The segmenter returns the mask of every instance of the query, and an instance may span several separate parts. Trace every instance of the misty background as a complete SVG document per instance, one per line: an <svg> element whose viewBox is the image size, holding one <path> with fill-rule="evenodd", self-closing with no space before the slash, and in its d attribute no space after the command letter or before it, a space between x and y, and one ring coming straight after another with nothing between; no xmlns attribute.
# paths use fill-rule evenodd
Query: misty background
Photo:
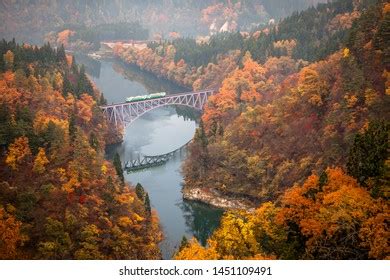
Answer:
<svg viewBox="0 0 390 280"><path fill-rule="evenodd" d="M137 36L129 39L160 39L201 35L205 36L222 31L250 31L258 26L272 22L313 5L327 0L243 0L239 1L229 0L112 0L99 0L95 1L81 0L73 1L59 0L55 1L41 0L2 0L0 4L0 17L2 24L0 28L0 37L9 40L13 38L20 42L40 44L53 34L71 27L75 29L97 27L105 24L126 23L138 24L148 30L147 35Z"/></svg>

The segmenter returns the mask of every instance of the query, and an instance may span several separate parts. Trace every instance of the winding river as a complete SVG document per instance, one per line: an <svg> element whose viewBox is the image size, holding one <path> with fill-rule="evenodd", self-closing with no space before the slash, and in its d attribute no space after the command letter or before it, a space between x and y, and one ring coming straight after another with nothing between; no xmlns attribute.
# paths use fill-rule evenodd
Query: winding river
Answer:
<svg viewBox="0 0 390 280"><path fill-rule="evenodd" d="M206 240L218 225L223 211L198 202L183 201L181 191L183 178L181 172L181 166L186 153L182 153L170 160L167 164L141 171L125 174L125 180L132 184L141 183L149 194L152 205L158 213L165 237L160 246L164 259L170 259L180 244L181 240L184 235L188 238L194 236L204 244ZM139 154L156 155L172 151L186 143L193 137L196 127L196 121L199 117L197 113L191 109L180 107L162 107L149 112L126 128L124 140L121 144L107 146L106 154L107 158L112 158L117 151L123 162ZM75 59L86 66L86 70L97 86L103 93L109 104L123 102L126 97L147 94L155 92L179 93L187 90L166 81L157 78L136 68L111 60L94 61L88 58L79 56Z"/></svg>

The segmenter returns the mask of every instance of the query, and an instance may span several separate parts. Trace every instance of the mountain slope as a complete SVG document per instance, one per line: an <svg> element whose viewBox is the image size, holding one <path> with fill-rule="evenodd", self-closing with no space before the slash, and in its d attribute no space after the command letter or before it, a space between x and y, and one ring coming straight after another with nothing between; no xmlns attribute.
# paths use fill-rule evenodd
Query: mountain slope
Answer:
<svg viewBox="0 0 390 280"><path fill-rule="evenodd" d="M160 259L158 244L161 239L157 216L152 212L143 197L138 197L133 188L124 183L122 171L104 159L105 137L108 129L101 111L97 106L100 102L100 95L92 86L86 76L84 69L67 58L63 48L55 50L46 45L40 48L3 41L0 44L0 224L0 259Z"/></svg>
<svg viewBox="0 0 390 280"><path fill-rule="evenodd" d="M109 1L105 0L93 1L67 1L63 0L49 1L42 0L34 1L13 1L8 0L0 2L0 20L5 23L0 28L0 36L9 39L16 37L18 41L35 42L42 42L44 34L61 28L65 24L79 24L89 26L106 23L130 22L138 21L150 29L154 33L162 33L166 35L170 32L176 31L183 34L194 35L201 33L207 33L211 23L215 19L223 23L227 20L236 20L242 28L249 28L251 24L267 23L270 18L286 16L294 11L303 9L310 5L315 4L322 0L295 0L286 2L285 0L270 1L260 0L226 1L217 1L211 0L201 1L187 0L183 1L167 0L162 1L156 0L121 0ZM276 11L268 13L264 8L263 4L271 11ZM205 20L204 15L211 21Z"/></svg>

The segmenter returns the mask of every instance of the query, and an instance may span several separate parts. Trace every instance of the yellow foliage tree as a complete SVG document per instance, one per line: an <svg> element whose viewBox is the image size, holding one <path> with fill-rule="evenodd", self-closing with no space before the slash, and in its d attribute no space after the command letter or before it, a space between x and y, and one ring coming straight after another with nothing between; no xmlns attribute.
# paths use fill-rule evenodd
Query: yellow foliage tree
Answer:
<svg viewBox="0 0 390 280"><path fill-rule="evenodd" d="M316 70L306 67L301 70L298 83L298 89L299 93L313 105L318 106L323 105L324 100L324 96L326 93L326 86L324 82L320 80L320 76Z"/></svg>
<svg viewBox="0 0 390 280"><path fill-rule="evenodd" d="M78 112L78 116L83 122L88 123L92 118L92 110L95 103L95 102L92 97L86 94L82 94L81 99L76 101L76 105Z"/></svg>
<svg viewBox="0 0 390 280"><path fill-rule="evenodd" d="M178 260L216 260L220 258L220 257L216 250L216 246L214 241L209 241L209 246L210 247L206 248L200 245L198 241L194 238L193 238L188 245L175 255L175 259Z"/></svg>
<svg viewBox="0 0 390 280"><path fill-rule="evenodd" d="M30 150L28 138L23 136L18 138L9 146L7 155L6 160L6 164L14 170L18 170L19 165L20 165L26 161L31 155L31 150Z"/></svg>
<svg viewBox="0 0 390 280"><path fill-rule="evenodd" d="M253 222L247 213L243 212L228 212L222 219L220 228L214 232L212 239L216 244L216 249L218 253L226 259L244 259L255 255L259 252L253 229Z"/></svg>
<svg viewBox="0 0 390 280"><path fill-rule="evenodd" d="M36 173L41 174L45 172L46 168L45 168L49 161L46 156L45 149L43 148L39 148L39 151L34 161L33 170Z"/></svg>

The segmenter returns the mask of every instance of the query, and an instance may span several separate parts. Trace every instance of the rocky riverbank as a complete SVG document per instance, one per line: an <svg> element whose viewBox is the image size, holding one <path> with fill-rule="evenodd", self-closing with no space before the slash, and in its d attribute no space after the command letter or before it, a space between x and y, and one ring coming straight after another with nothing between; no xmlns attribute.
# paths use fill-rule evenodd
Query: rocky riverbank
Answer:
<svg viewBox="0 0 390 280"><path fill-rule="evenodd" d="M236 198L223 194L219 191L207 188L183 188L182 192L183 194L183 198L188 200L199 201L211 205L215 207L224 209L229 210L241 210L254 211L256 207L255 203L244 198Z"/></svg>

